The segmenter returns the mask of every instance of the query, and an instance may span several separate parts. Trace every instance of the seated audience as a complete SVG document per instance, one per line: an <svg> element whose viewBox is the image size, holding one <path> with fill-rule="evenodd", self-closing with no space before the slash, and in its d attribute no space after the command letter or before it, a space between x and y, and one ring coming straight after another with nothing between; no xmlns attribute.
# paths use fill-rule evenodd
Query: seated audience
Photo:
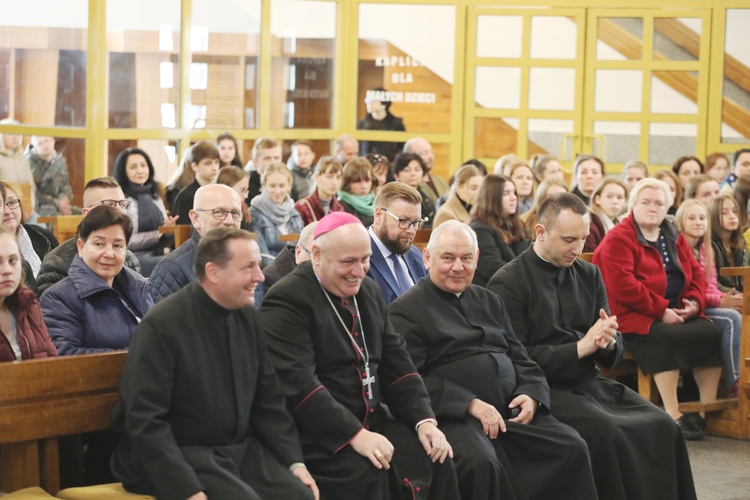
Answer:
<svg viewBox="0 0 750 500"><path fill-rule="evenodd" d="M345 134L338 137L335 142L335 156L342 165L346 164L350 160L358 156L359 152L359 141L350 134Z"/></svg>
<svg viewBox="0 0 750 500"><path fill-rule="evenodd" d="M166 187L166 201L170 212L174 214L175 203L177 196L181 190L190 184L195 181L195 171L191 168L192 158L191 154L192 146L186 150L180 163Z"/></svg>
<svg viewBox="0 0 750 500"><path fill-rule="evenodd" d="M342 178L341 187L338 193L338 199L345 211L359 218L365 227L372 225L374 217L374 209L375 191L377 186L372 167L365 158L356 157L345 164Z"/></svg>
<svg viewBox="0 0 750 500"><path fill-rule="evenodd" d="M43 259L37 279L37 295L40 296L46 289L65 278L77 253L77 236L61 242L59 246L48 253ZM126 200L123 192L116 180L111 177L100 177L88 181L84 189L83 197L84 207L81 212L85 217L92 208L101 205L111 206L126 214L130 206L130 201ZM131 251L126 250L125 266L140 274L141 268L138 259Z"/></svg>
<svg viewBox="0 0 750 500"><path fill-rule="evenodd" d="M389 304L412 286L426 274L420 251L412 244L418 230L422 227L424 222L420 215L422 197L416 189L402 182L397 181L386 185L377 195L374 223L368 230L371 242L370 266L367 273L379 286L385 303Z"/></svg>
<svg viewBox="0 0 750 500"><path fill-rule="evenodd" d="M262 342L259 315L252 307L254 300L252 289L264 279L260 271L260 253L253 234L234 228L221 228L210 232L200 243L196 258L196 281L154 308L139 325L120 380L120 400L112 414L113 428L122 438L111 459L112 471L128 491L168 499L258 499L319 500L317 488L305 466L298 433L285 405L284 398Z"/></svg>
<svg viewBox="0 0 750 500"><path fill-rule="evenodd" d="M590 216L590 232L584 247L584 252L593 252L608 232L618 223L626 207L627 189L624 183L618 179L611 177L607 177L600 183L592 194L589 208Z"/></svg>
<svg viewBox="0 0 750 500"><path fill-rule="evenodd" d="M422 193L426 194L428 199L435 203L443 195L448 191L448 185L445 180L433 172L435 160L434 152L431 143L420 136L409 140L404 144L403 153L411 153L419 155L422 159L424 164L424 175L422 183L420 187Z"/></svg>
<svg viewBox="0 0 750 500"><path fill-rule="evenodd" d="M253 147L252 152L253 157L246 165L244 169L249 175L250 180L249 185L249 192L246 201L248 206L252 200L261 193L261 177L267 167L274 163L278 163L282 161L282 156L281 143L272 138L262 137L256 140Z"/></svg>
<svg viewBox="0 0 750 500"><path fill-rule="evenodd" d="M642 373L652 374L666 411L679 425L686 439L699 439L703 437L705 422L701 416L681 413L678 406L677 387L681 370L692 370L703 402L715 400L721 373L721 332L704 316L706 280L705 271L698 265L686 240L673 225L665 219L667 209L672 203L670 191L664 182L654 179L644 179L637 184L629 198L629 215L609 232L594 253L593 263L599 267L607 293L608 301L629 349Z"/></svg>
<svg viewBox="0 0 750 500"><path fill-rule="evenodd" d="M581 198L585 205L589 205L591 196L596 187L605 176L605 169L603 161L595 156L591 155L579 155L576 159L573 167L574 187L571 192Z"/></svg>
<svg viewBox="0 0 750 500"><path fill-rule="evenodd" d="M194 206L190 213L190 218L193 228L191 238L159 262L151 274L149 282L150 293L155 303L175 293L194 281L194 264L197 248L202 236L212 229L220 227L230 227L239 228L244 214L242 210L242 197L234 190L225 185L217 184L210 184L197 189L194 199ZM222 170L230 169L235 167L226 167Z"/></svg>
<svg viewBox="0 0 750 500"><path fill-rule="evenodd" d="M376 194L386 183L396 181L392 171L392 163L383 155L372 153L365 156L365 157L372 166L374 178L377 182Z"/></svg>
<svg viewBox="0 0 750 500"><path fill-rule="evenodd" d="M0 180L8 182L31 185L34 192L35 184L30 165L28 159L24 156L21 142L22 136L18 133L0 133ZM19 125L18 121L6 118L0 121L0 125Z"/></svg>
<svg viewBox="0 0 750 500"><path fill-rule="evenodd" d="M154 167L148 154L139 148L128 148L120 153L116 159L113 171L113 176L120 185L127 199L130 203L129 215L133 226L133 233L129 243L129 249L138 256L145 276L149 276L153 268L164 255L166 249L174 246L173 239L158 231L159 226L174 226L179 220L179 216L169 217L160 194L160 185L155 179Z"/></svg>
<svg viewBox="0 0 750 500"><path fill-rule="evenodd" d="M36 187L36 213L40 216L61 215L70 215L74 213L80 213L80 209L72 206L73 195L72 188L69 183L69 172L66 158L55 150L55 138L47 136L32 136L30 148L26 151Z"/></svg>
<svg viewBox="0 0 750 500"><path fill-rule="evenodd" d="M521 220L523 223L527 234L531 235L535 234L534 229L537 223L538 211L542 202L552 195L558 194L569 191L568 185L561 179L556 179L552 178L541 182L536 191L535 200L534 204L530 210L521 216Z"/></svg>
<svg viewBox="0 0 750 500"><path fill-rule="evenodd" d="M408 489L408 498L450 500L459 498L450 444L437 426L429 395L405 348L403 340L392 327L378 286L366 276L371 248L367 230L354 215L335 211L321 220L315 229L311 262L302 264L271 288L263 301L261 312L265 343L290 410L300 432L306 464L316 481L325 500L345 500L358 498L397 500L404 498L400 485ZM380 403L386 399L392 419Z"/></svg>
<svg viewBox="0 0 750 500"><path fill-rule="evenodd" d="M192 208L193 204L193 198L198 188L215 182L219 169L219 154L217 149L211 142L203 140L198 142L191 147L191 160L190 167L195 173L195 180L180 191L171 210L171 214L178 217L176 219L179 224L189 224L189 212Z"/></svg>
<svg viewBox="0 0 750 500"><path fill-rule="evenodd" d="M712 176L720 185L728 175L730 170L730 165L728 157L724 154L720 152L711 153L706 159L705 164L705 173Z"/></svg>
<svg viewBox="0 0 750 500"><path fill-rule="evenodd" d="M672 170L679 180L681 188L685 191L688 183L693 177L704 173L705 169L703 164L697 157L691 156L682 156L676 160L672 167Z"/></svg>
<svg viewBox="0 0 750 500"><path fill-rule="evenodd" d="M643 162L639 160L629 160L624 166L621 175L622 179L629 193L639 181L650 176L647 165Z"/></svg>
<svg viewBox="0 0 750 500"><path fill-rule="evenodd" d="M510 167L508 176L513 182L517 189L518 207L518 213L521 215L528 211L532 206L534 202L535 183L533 173L529 165L524 162L519 162L514 164Z"/></svg>
<svg viewBox="0 0 750 500"><path fill-rule="evenodd" d="M444 222L450 220L458 220L467 224L471 221L470 212L476 202L476 197L484 177L481 173L478 168L472 165L464 165L456 171L454 178L455 180L451 187L447 201L438 209L432 227L435 228Z"/></svg>
<svg viewBox="0 0 750 500"><path fill-rule="evenodd" d="M298 200L294 206L300 215L305 226L322 218L330 212L342 211L345 209L338 200L336 195L342 183L343 166L334 156L323 156L315 167L314 180L314 186L312 192L307 196Z"/></svg>
<svg viewBox="0 0 750 500"><path fill-rule="evenodd" d="M265 278L262 284L263 289L267 292L272 286L294 270L300 263L310 261L310 248L312 243L314 231L318 223L317 221L304 227L300 234L299 240L296 245L286 245L273 262L262 270Z"/></svg>
<svg viewBox="0 0 750 500"><path fill-rule="evenodd" d="M300 232L304 226L302 219L294 207L294 202L289 195L292 181L292 176L288 168L282 163L276 163L267 167L261 177L261 183L263 190L260 195L251 201L250 210L252 220L251 225L252 231L258 234L260 238L258 242L264 259L264 266L269 264L278 253L282 251L286 243L280 240L281 234L295 234Z"/></svg>
<svg viewBox="0 0 750 500"><path fill-rule="evenodd" d="M291 147L291 154L287 162L287 165L291 171L293 180L290 195L295 202L309 195L315 184L314 177L314 162L316 155L311 141L304 140L294 142Z"/></svg>
<svg viewBox="0 0 750 500"><path fill-rule="evenodd" d="M237 140L233 135L227 132L224 132L217 137L215 145L219 153L220 169L227 166L234 166L242 169L244 166L240 156Z"/></svg>
<svg viewBox="0 0 750 500"><path fill-rule="evenodd" d="M720 185L714 178L706 174L701 174L691 178L688 182L684 194L684 200L691 199L696 199L702 202L708 208L712 203L714 198L720 194Z"/></svg>
<svg viewBox="0 0 750 500"><path fill-rule="evenodd" d="M664 181L669 188L673 201L671 206L667 210L667 220L672 220L678 208L683 200L683 190L677 177L672 171L666 170L659 170L654 174L653 178Z"/></svg>
<svg viewBox="0 0 750 500"><path fill-rule="evenodd" d="M243 218L239 228L249 231L251 226L251 219L249 209L244 202L247 198L249 191L249 177L242 169L233 165L229 165L220 169L216 182L216 184L228 186L238 193L242 201L242 205L241 209Z"/></svg>
<svg viewBox="0 0 750 500"><path fill-rule="evenodd" d="M514 183L507 176L494 174L485 177L477 195L477 201L471 212L472 219L470 225L476 233L479 247L479 258L473 283L484 287L496 271L512 260L529 246L529 241L524 227L517 211L517 197Z"/></svg>
<svg viewBox="0 0 750 500"><path fill-rule="evenodd" d="M695 199L689 199L684 201L676 215L675 224L690 246L694 256L704 271L707 279L705 315L722 331L722 352L724 372L730 397L737 397L739 385L739 369L743 295L732 290L728 294L718 290L716 269L713 264L713 250L710 243L711 237L711 224L708 210L703 203Z"/></svg>
<svg viewBox="0 0 750 500"><path fill-rule="evenodd" d="M129 269L123 267L127 244L132 233L132 224L130 218L118 209L108 206L99 206L92 209L81 222L77 244L78 254L73 260L67 277L47 290L41 297L41 304L46 324L53 342L61 355L72 355L128 349L133 331L153 303L149 293L147 280Z"/></svg>
<svg viewBox="0 0 750 500"><path fill-rule="evenodd" d="M541 204L532 247L497 272L488 285L489 290L499 294L503 301L514 332L532 358L543 370L550 387L550 412L555 418L574 428L588 444L599 499L680 500L696 498L688 453L681 431L669 415L620 383L600 377L598 366L609 370L621 362L625 349L618 327L619 318L609 315L606 292L598 268L578 258L589 230L588 210L581 200L573 194L561 193L548 198Z"/></svg>
<svg viewBox="0 0 750 500"><path fill-rule="evenodd" d="M740 177L739 177L735 185L733 196L738 203L739 211L739 216L741 223L741 228L746 244L746 248L750 248L750 218L748 208L750 208L750 174L746 174ZM706 206L710 207L710 203Z"/></svg>
<svg viewBox="0 0 750 500"><path fill-rule="evenodd" d="M423 257L429 274L389 306L389 316L394 328L405 340L407 350L424 380L441 427L454 448L456 466L462 498L474 500L508 498L597 498L586 444L574 430L556 420L549 412L549 388L542 370L531 359L514 334L502 302L494 293L471 283L477 263L478 248L475 233L465 224L452 219L433 231ZM419 314L429 309L431 314Z"/></svg>
<svg viewBox="0 0 750 500"><path fill-rule="evenodd" d="M496 162L493 171L494 174L499 175L507 175L510 171L510 166L516 163L522 162L523 160L514 154L510 153L500 157Z"/></svg>
<svg viewBox="0 0 750 500"><path fill-rule="evenodd" d="M556 180L563 181L563 173L561 164L555 157L547 154L537 154L532 157L530 161L530 165L537 183L540 184L546 180Z"/></svg>
<svg viewBox="0 0 750 500"><path fill-rule="evenodd" d="M422 198L421 209L422 216L426 228L431 228L435 214L435 202L428 197L421 187L426 171L425 163L419 155L411 153L400 153L396 157L393 163L393 171L395 179L408 185L417 190Z"/></svg>
<svg viewBox="0 0 750 500"><path fill-rule="evenodd" d="M742 224L739 217L740 211L738 202L730 194L721 194L715 198L709 208L711 218L712 244L719 289L726 293L733 289L739 292L743 292L744 288L742 277L738 276L722 276L720 270L724 267L735 267L750 266L750 254L747 250L745 241L743 237Z"/></svg>
<svg viewBox="0 0 750 500"><path fill-rule="evenodd" d="M24 223L25 219L20 198L11 184L2 182L5 192L5 201L2 225L5 230L16 236L24 263L28 264L30 272L26 273L25 280L26 286L34 292L36 289L36 279L39 274L43 259L50 251L58 247L58 241L52 233L41 226Z"/></svg>
<svg viewBox="0 0 750 500"><path fill-rule="evenodd" d="M0 362L51 357L59 355L48 334L39 304L34 293L23 285L23 273L22 258L18 243L13 234L4 229L0 229L0 294L0 329L3 334L0 338Z"/></svg>
<svg viewBox="0 0 750 500"><path fill-rule="evenodd" d="M733 162L730 174L725 178L721 185L722 193L730 193L734 190L737 180L743 175L750 174L750 149L744 148L735 152L733 159Z"/></svg>

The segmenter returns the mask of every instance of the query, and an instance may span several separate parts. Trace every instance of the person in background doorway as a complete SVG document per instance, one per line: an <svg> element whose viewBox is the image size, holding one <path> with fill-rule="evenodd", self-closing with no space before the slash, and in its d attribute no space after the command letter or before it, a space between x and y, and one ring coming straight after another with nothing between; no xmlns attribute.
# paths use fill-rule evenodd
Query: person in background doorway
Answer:
<svg viewBox="0 0 750 500"><path fill-rule="evenodd" d="M402 119L393 115L390 111L392 103L386 90L382 87L378 87L367 91L365 99L367 114L364 119L358 122L357 129L362 130L393 131L404 131L406 130ZM389 161L393 161L397 153L401 151L403 147L403 143L395 142L373 141L360 141L360 156L364 156L371 153L377 153L382 154L387 157Z"/></svg>

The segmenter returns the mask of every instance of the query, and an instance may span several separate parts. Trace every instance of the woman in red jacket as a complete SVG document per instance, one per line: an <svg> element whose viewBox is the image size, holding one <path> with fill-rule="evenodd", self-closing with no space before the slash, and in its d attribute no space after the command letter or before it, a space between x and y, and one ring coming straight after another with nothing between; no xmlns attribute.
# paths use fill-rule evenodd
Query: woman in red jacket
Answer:
<svg viewBox="0 0 750 500"><path fill-rule="evenodd" d="M628 348L643 372L652 374L667 412L677 421L687 439L700 439L705 429L705 421L701 416L680 414L678 407L677 388L680 369L692 369L702 401L715 400L721 373L721 333L702 313L705 303L706 277L685 239L673 225L664 219L672 202L671 191L663 181L648 178L640 181L633 190L629 199L630 214L607 234L595 252L593 262L599 266L606 287L611 313L616 316Z"/></svg>
<svg viewBox="0 0 750 500"><path fill-rule="evenodd" d="M13 361L25 359L40 358L59 355L49 336L42 317L41 309L34 293L22 284L23 278L22 259L18 244L14 236L5 230L0 228L0 329L4 335L0 335L0 361Z"/></svg>

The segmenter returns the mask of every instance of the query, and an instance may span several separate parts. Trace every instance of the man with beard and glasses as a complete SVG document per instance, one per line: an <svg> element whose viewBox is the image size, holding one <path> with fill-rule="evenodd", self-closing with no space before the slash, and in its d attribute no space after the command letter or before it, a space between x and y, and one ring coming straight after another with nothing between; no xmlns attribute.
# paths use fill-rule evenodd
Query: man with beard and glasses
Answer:
<svg viewBox="0 0 750 500"><path fill-rule="evenodd" d="M388 305L427 274L420 251L411 246L417 231L425 223L421 217L421 196L417 190L402 182L393 182L385 185L378 194L375 201L374 222L368 231L371 241L372 252L371 263L368 275L378 283L385 301Z"/></svg>

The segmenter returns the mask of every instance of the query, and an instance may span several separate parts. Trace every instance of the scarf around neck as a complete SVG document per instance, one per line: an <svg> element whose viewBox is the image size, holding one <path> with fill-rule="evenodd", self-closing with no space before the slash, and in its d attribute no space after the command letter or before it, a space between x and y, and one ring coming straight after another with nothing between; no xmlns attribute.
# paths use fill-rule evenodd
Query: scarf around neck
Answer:
<svg viewBox="0 0 750 500"><path fill-rule="evenodd" d="M141 186L131 185L129 191L129 196L135 198L138 205L138 232L146 232L155 230L164 223L164 217L155 202L152 193L152 186L148 184Z"/></svg>
<svg viewBox="0 0 750 500"><path fill-rule="evenodd" d="M288 194L281 204L274 203L267 191L264 190L257 196L251 200L251 206L259 211L270 220L274 226L281 226L286 224L291 220L294 209L294 202Z"/></svg>
<svg viewBox="0 0 750 500"><path fill-rule="evenodd" d="M353 207L358 213L369 216L373 216L374 212L374 206L375 196L372 192L363 196L350 193L343 191L338 191L338 200L345 202Z"/></svg>

